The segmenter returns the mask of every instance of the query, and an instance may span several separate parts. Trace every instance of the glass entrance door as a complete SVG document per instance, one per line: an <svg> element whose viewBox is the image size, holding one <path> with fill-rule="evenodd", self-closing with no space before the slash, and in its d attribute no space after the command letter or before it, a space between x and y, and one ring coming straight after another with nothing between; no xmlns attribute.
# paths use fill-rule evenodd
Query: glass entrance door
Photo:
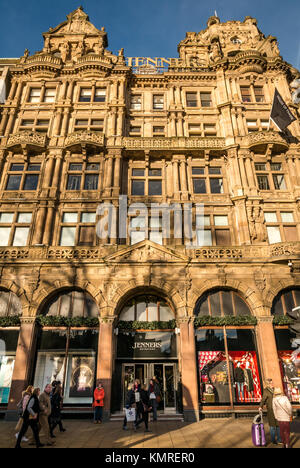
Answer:
<svg viewBox="0 0 300 468"><path fill-rule="evenodd" d="M166 412L176 412L176 400L177 378L177 365L173 363L169 364L161 363L156 364L150 363L133 363L131 364L123 364L122 374L123 388L123 409L125 406L126 396L128 391L128 387L133 384L136 379L137 379L148 387L150 380L155 376L159 384L161 395L161 400L158 406L158 410Z"/></svg>

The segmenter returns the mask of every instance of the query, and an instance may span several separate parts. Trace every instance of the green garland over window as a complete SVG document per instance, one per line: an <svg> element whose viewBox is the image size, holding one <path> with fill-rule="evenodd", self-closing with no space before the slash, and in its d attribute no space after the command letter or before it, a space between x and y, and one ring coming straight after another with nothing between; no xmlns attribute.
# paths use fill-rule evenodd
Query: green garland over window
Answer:
<svg viewBox="0 0 300 468"><path fill-rule="evenodd" d="M41 326L60 327L86 327L90 328L99 326L99 319L96 317L91 318L87 317L73 317L71 318L59 316L45 316L39 315L36 320Z"/></svg>
<svg viewBox="0 0 300 468"><path fill-rule="evenodd" d="M174 320L170 320L172 321L165 321L167 322L159 321L148 322L142 321L119 321L117 325L118 328L122 330L137 330L142 329L148 330L175 329L176 325L176 321Z"/></svg>
<svg viewBox="0 0 300 468"><path fill-rule="evenodd" d="M196 317L194 322L195 328L206 326L243 326L252 325L252 326L257 324L257 318L253 316L227 316L225 317L200 316Z"/></svg>
<svg viewBox="0 0 300 468"><path fill-rule="evenodd" d="M15 316L10 316L0 317L0 327L9 327L20 326L21 323L19 315L13 315Z"/></svg>
<svg viewBox="0 0 300 468"><path fill-rule="evenodd" d="M274 316L273 323L274 326L283 326L290 325L293 321L293 319L286 315L276 315L278 316Z"/></svg>

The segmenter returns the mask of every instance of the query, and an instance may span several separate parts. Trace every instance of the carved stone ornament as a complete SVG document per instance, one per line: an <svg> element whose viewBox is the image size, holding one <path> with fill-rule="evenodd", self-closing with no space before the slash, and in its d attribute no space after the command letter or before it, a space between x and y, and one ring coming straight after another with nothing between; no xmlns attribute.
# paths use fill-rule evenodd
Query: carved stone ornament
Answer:
<svg viewBox="0 0 300 468"><path fill-rule="evenodd" d="M20 146L25 145L36 146L40 148L44 148L46 145L46 135L41 134L41 133L29 131L22 131L18 133L10 135L8 139L7 146L8 147Z"/></svg>

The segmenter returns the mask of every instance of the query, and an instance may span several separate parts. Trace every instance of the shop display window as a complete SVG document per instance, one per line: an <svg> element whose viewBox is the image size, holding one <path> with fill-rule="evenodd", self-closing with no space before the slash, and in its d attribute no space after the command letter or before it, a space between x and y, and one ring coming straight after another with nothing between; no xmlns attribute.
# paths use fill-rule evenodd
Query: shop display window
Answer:
<svg viewBox="0 0 300 468"><path fill-rule="evenodd" d="M288 329L275 329L275 334L278 352L279 362L284 389L286 394L292 403L300 403L300 347L296 347L292 348L293 341L295 337Z"/></svg>
<svg viewBox="0 0 300 468"><path fill-rule="evenodd" d="M42 330L39 338L37 360L35 373L34 386L43 389L46 385L54 380L60 380L64 387L64 404L91 404L95 383L96 361L98 338L98 330L94 329L50 329L52 330Z"/></svg>
<svg viewBox="0 0 300 468"><path fill-rule="evenodd" d="M16 351L19 333L19 330L0 330L0 404L7 404L9 400L9 396L12 380L13 372L15 361Z"/></svg>
<svg viewBox="0 0 300 468"><path fill-rule="evenodd" d="M226 405L255 404L259 403L262 397L259 370L259 365L255 345L254 329L250 329L219 329L200 329L196 331L196 342L198 358L200 389L200 399L202 404L217 405Z"/></svg>

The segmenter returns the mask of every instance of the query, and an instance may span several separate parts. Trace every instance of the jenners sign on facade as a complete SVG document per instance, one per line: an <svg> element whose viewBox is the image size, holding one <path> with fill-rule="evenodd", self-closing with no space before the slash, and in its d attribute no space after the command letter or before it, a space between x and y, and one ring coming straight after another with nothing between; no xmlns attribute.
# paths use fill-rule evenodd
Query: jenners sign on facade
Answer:
<svg viewBox="0 0 300 468"><path fill-rule="evenodd" d="M118 338L117 354L118 358L124 358L128 359L137 358L154 358L158 359L175 358L177 357L176 346L176 337L174 332L158 332L152 331L150 332L123 332L119 333Z"/></svg>
<svg viewBox="0 0 300 468"><path fill-rule="evenodd" d="M126 60L128 66L131 67L147 67L152 68L150 67L159 68L164 68L171 65L174 66L179 66L181 62L181 59L177 58L170 58L156 57L152 58L148 57L127 57Z"/></svg>

